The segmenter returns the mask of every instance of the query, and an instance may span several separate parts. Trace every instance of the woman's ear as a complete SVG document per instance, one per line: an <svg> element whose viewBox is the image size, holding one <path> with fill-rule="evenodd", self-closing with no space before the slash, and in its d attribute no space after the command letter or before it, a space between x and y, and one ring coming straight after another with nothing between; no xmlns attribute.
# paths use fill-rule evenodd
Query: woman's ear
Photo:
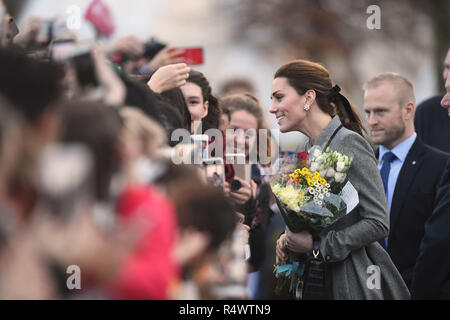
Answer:
<svg viewBox="0 0 450 320"><path fill-rule="evenodd" d="M305 93L306 103L307 105L312 106L315 102L316 97L316 93L315 90L310 89Z"/></svg>
<svg viewBox="0 0 450 320"><path fill-rule="evenodd" d="M203 112L202 119L206 117L208 115L209 105L209 101L206 101L203 105Z"/></svg>

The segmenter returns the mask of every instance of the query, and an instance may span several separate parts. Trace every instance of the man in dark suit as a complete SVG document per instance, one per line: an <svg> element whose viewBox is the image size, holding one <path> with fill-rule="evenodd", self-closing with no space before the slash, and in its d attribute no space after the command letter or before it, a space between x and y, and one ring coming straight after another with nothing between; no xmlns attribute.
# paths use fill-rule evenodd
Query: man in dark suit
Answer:
<svg viewBox="0 0 450 320"><path fill-rule="evenodd" d="M394 73L383 73L372 79L365 85L364 106L371 137L374 143L380 145L377 155L390 215L390 230L389 237L380 242L387 250L409 289L420 244L424 234L424 224L433 212L437 187L444 171L448 154L425 144L417 136L414 127L415 100L413 86L406 78Z"/></svg>
<svg viewBox="0 0 450 320"><path fill-rule="evenodd" d="M411 288L413 299L450 299L450 194L450 159L449 157L445 172L438 188L434 210L432 215L425 225L425 234L421 244L418 258L416 264ZM450 111L450 76L446 81L446 94L441 102L441 106Z"/></svg>
<svg viewBox="0 0 450 320"><path fill-rule="evenodd" d="M417 134L424 143L446 152L450 152L450 139L446 139L442 137L450 137L450 109L441 108L441 101L444 95L440 94L426 100L418 105L416 110L414 123ZM449 48L444 63L443 78L445 82L449 76L450 66L450 50Z"/></svg>

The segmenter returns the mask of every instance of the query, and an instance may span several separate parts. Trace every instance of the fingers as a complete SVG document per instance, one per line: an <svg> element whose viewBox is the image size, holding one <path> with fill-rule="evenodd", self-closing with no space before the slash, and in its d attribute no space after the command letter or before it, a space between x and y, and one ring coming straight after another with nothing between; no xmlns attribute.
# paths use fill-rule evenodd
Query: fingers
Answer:
<svg viewBox="0 0 450 320"><path fill-rule="evenodd" d="M244 223L245 219L245 215L239 212L235 212L238 218L238 223Z"/></svg>
<svg viewBox="0 0 450 320"><path fill-rule="evenodd" d="M236 202L236 203L240 205L245 204L248 200L250 198L245 195L240 194L235 192L230 192L230 198Z"/></svg>
<svg viewBox="0 0 450 320"><path fill-rule="evenodd" d="M154 91L158 93L162 92L178 87L183 86L186 82L189 76L190 69L187 65L183 63L179 63L162 67L156 71L148 83L149 87Z"/></svg>
<svg viewBox="0 0 450 320"><path fill-rule="evenodd" d="M250 184L251 188L253 197L256 197L258 186L252 179L250 182Z"/></svg>
<svg viewBox="0 0 450 320"><path fill-rule="evenodd" d="M165 48L163 52L166 53L169 58L171 58L171 59L181 55L186 51L182 49L169 48Z"/></svg>
<svg viewBox="0 0 450 320"><path fill-rule="evenodd" d="M285 247L285 235L282 235L277 241L276 254L277 260L277 264L281 263L279 262L284 262L286 259L286 255L284 251Z"/></svg>

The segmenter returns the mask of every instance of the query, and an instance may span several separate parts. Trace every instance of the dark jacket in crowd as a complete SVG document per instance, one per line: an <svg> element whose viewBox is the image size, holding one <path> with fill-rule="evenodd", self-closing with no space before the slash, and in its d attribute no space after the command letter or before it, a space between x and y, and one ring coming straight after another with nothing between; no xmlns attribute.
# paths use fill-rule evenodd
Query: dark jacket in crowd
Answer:
<svg viewBox="0 0 450 320"><path fill-rule="evenodd" d="M433 97L426 100L417 106L415 117L415 127L417 134L425 144L439 149L446 152L450 153L450 118L448 115L448 110L439 105L444 95L439 95L434 97Z"/></svg>
<svg viewBox="0 0 450 320"><path fill-rule="evenodd" d="M411 284L413 271L419 249L420 243L424 234L424 227L427 220L431 215L433 211L437 188L445 168L446 163L449 155L441 151L426 145L417 137L406 158L400 171L396 184L391 206L390 215L390 228L388 245L387 250L409 289Z"/></svg>
<svg viewBox="0 0 450 320"><path fill-rule="evenodd" d="M450 157L438 188L437 193L434 210L432 215L425 225L425 234L421 244L418 258L416 264L411 288L412 299L450 299L450 206Z"/></svg>

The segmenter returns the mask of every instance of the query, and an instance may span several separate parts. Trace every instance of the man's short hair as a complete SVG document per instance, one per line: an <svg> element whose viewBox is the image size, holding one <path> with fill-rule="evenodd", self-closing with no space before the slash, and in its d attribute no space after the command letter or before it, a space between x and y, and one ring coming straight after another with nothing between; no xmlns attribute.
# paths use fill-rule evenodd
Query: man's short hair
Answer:
<svg viewBox="0 0 450 320"><path fill-rule="evenodd" d="M390 72L386 72L378 75L374 77L368 81L364 84L363 89L365 91L376 88L382 84L387 82L392 84L397 90L396 90L398 97L399 104L402 108L406 103L410 102L416 103L414 92L414 88L411 82L405 77L397 73Z"/></svg>

